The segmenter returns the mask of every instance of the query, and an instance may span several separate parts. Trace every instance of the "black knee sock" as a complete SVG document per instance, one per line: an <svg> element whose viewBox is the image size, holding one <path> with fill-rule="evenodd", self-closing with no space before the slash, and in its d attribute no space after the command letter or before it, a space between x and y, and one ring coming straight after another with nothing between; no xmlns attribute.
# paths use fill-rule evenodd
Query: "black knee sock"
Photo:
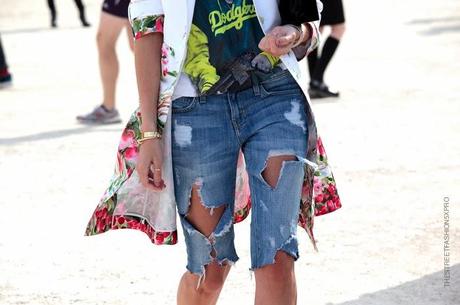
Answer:
<svg viewBox="0 0 460 305"><path fill-rule="evenodd" d="M48 5L50 10L51 16L52 21L55 21L56 19L57 14L54 2L54 0L48 0Z"/></svg>
<svg viewBox="0 0 460 305"><path fill-rule="evenodd" d="M75 3L79 12L79 16L82 21L86 21L85 10L84 4L83 4L81 0L75 0Z"/></svg>
<svg viewBox="0 0 460 305"><path fill-rule="evenodd" d="M313 79L318 81L323 82L324 73L338 46L340 41L333 37L329 36L324 45L322 50L321 55L316 65L315 70L312 76Z"/></svg>
<svg viewBox="0 0 460 305"><path fill-rule="evenodd" d="M4 54L2 45L1 41L1 37L0 40L0 76L4 76L1 74L6 74L8 73L6 59Z"/></svg>
<svg viewBox="0 0 460 305"><path fill-rule="evenodd" d="M311 80L315 69L318 59L318 49L316 48L309 54L307 58L308 62L308 65L310 78Z"/></svg>

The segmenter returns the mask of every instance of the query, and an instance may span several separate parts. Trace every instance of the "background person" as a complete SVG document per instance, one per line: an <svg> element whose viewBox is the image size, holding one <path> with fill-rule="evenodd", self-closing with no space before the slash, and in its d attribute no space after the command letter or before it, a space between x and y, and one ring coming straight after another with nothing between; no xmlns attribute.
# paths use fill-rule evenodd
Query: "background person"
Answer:
<svg viewBox="0 0 460 305"><path fill-rule="evenodd" d="M121 119L118 111L115 107L116 103L116 84L119 72L119 64L116 51L116 43L122 30L126 28L131 50L133 50L133 39L131 27L128 21L128 10L129 0L105 0L103 3L99 26L97 34L97 43L99 59L99 64L103 93L103 100L101 105L97 106L94 110L87 114L77 116L77 120L81 123L100 124L105 124L120 123Z"/></svg>
<svg viewBox="0 0 460 305"><path fill-rule="evenodd" d="M322 0L323 8L321 15L320 31L322 32L325 26L331 26L331 32L324 43L320 55L318 55L318 49L315 49L308 57L308 62L310 77L310 84L309 93L311 98L338 97L340 93L331 91L324 81L324 74L332 58L336 51L342 37L345 31L345 18L342 0Z"/></svg>
<svg viewBox="0 0 460 305"><path fill-rule="evenodd" d="M8 69L8 68L1 40L1 37L0 39L0 88L5 87L11 84L12 80L12 77Z"/></svg>
<svg viewBox="0 0 460 305"><path fill-rule="evenodd" d="M83 2L80 0L74 0L76 6L79 12L79 17L83 26L85 27L89 27L90 25L87 21L85 13L85 8ZM57 13L55 5L54 0L48 0L48 6L50 10L51 16L51 27L57 27L56 18L57 20Z"/></svg>

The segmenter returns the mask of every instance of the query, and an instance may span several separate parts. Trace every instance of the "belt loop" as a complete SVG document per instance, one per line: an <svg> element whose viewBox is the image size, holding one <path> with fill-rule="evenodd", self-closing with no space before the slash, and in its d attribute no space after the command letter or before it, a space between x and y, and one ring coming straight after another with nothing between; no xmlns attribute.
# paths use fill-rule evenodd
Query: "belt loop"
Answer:
<svg viewBox="0 0 460 305"><path fill-rule="evenodd" d="M206 103L206 95L200 95L199 97L198 95L199 101L199 103L202 104Z"/></svg>
<svg viewBox="0 0 460 305"><path fill-rule="evenodd" d="M251 80L253 87L254 94L255 96L259 96L260 94L259 80L256 74L257 73L251 73Z"/></svg>

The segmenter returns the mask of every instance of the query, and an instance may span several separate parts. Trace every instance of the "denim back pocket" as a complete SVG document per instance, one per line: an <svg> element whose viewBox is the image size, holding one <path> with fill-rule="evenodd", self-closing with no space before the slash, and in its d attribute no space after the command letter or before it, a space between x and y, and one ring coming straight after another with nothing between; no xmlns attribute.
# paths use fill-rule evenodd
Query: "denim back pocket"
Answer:
<svg viewBox="0 0 460 305"><path fill-rule="evenodd" d="M172 101L171 110L172 108L173 113L179 113L191 111L195 106L197 102L198 98L196 97L181 97Z"/></svg>

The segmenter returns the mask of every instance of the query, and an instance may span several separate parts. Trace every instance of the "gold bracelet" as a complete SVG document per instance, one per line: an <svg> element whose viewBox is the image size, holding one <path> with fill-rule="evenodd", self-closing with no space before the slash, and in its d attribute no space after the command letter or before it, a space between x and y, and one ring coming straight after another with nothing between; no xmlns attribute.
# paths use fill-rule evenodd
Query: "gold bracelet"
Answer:
<svg viewBox="0 0 460 305"><path fill-rule="evenodd" d="M140 146L144 141L152 139L161 139L162 136L160 132L156 131L148 131L146 132L142 132L141 134L141 138L137 141Z"/></svg>

